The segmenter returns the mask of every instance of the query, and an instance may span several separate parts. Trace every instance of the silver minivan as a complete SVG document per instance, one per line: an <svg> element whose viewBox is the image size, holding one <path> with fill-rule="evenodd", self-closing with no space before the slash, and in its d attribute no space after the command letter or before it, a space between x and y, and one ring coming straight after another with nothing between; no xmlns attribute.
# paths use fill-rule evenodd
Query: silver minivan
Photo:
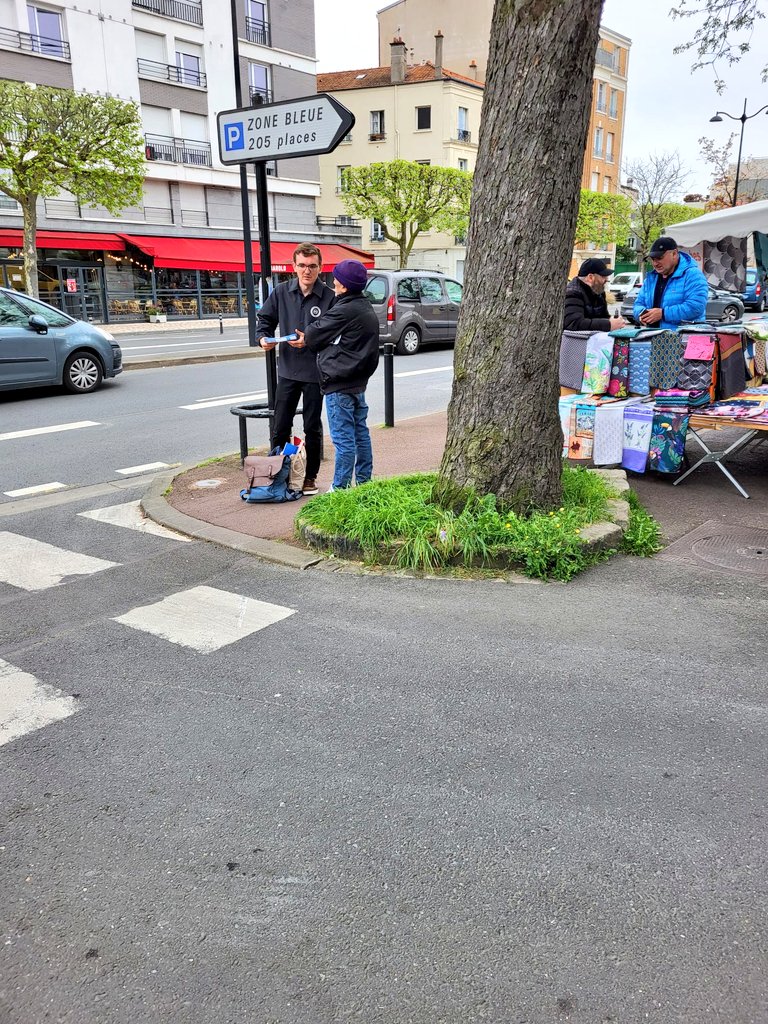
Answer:
<svg viewBox="0 0 768 1024"><path fill-rule="evenodd" d="M438 272L410 270L375 270L368 271L368 282L364 293L371 302L379 318L380 343L393 342L400 354L413 355L425 344L455 341L456 328L463 290L462 284Z"/></svg>

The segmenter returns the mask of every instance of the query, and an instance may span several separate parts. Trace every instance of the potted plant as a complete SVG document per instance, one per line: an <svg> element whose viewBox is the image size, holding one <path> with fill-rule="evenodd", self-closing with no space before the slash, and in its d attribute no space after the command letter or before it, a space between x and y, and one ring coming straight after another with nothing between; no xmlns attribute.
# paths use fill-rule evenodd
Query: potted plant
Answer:
<svg viewBox="0 0 768 1024"><path fill-rule="evenodd" d="M167 315L159 308L151 304L145 306L145 311L148 321L151 323L165 323L167 320Z"/></svg>

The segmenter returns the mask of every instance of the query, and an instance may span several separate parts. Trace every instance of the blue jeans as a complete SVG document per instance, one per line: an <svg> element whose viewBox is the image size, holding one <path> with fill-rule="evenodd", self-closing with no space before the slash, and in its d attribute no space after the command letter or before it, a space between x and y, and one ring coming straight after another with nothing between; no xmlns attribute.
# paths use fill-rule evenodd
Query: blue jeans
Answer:
<svg viewBox="0 0 768 1024"><path fill-rule="evenodd" d="M368 410L364 394L329 393L325 397L327 414L331 438L335 448L335 465L333 481L333 490L351 487L354 470L356 484L363 484L372 478L373 460L370 434L366 423Z"/></svg>

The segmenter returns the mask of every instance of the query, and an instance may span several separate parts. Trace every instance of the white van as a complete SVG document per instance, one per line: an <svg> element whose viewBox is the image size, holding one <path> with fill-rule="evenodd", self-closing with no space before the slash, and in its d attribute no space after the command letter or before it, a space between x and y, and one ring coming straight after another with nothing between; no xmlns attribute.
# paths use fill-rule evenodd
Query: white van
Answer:
<svg viewBox="0 0 768 1024"><path fill-rule="evenodd" d="M629 290L635 287L639 287L642 281L642 274L637 270L636 272L622 272L613 275L607 282L606 289L612 293L616 301L622 301Z"/></svg>

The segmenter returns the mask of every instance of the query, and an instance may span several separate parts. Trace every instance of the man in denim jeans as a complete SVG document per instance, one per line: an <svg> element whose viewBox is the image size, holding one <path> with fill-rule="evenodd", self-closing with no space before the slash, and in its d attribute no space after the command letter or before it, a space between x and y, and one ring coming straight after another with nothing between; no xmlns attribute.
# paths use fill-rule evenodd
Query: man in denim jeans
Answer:
<svg viewBox="0 0 768 1024"><path fill-rule="evenodd" d="M367 275L362 263L349 259L340 262L333 271L335 298L333 305L321 318L308 325L303 333L299 331L297 341L289 343L296 347L307 347L316 354L321 390L325 396L326 408L331 436L336 453L332 490L349 488L354 474L357 485L371 480L373 466L371 441L367 423L368 407L364 397L367 382L377 368L379 356L379 321L368 299L362 294L367 282Z"/></svg>

